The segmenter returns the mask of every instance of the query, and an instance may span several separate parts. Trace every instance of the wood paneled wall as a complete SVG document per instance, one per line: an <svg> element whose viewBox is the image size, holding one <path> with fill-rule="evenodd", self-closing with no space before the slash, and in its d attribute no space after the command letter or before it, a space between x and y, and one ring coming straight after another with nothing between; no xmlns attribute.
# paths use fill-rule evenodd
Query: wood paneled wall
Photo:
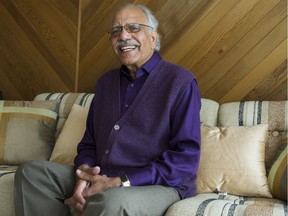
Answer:
<svg viewBox="0 0 288 216"><path fill-rule="evenodd" d="M282 100L287 99L287 0L281 0L148 0L135 0L130 2L142 3L153 10L160 23L159 31L161 35L161 55L166 59L174 63L182 65L193 72L197 78L201 92L203 97L225 102L243 100ZM120 65L112 50L107 34L107 30L111 24L111 16L116 8L126 1L116 0L0 0L0 89L5 99L32 99L37 94L43 92L89 92L93 91L97 78L105 72Z"/></svg>

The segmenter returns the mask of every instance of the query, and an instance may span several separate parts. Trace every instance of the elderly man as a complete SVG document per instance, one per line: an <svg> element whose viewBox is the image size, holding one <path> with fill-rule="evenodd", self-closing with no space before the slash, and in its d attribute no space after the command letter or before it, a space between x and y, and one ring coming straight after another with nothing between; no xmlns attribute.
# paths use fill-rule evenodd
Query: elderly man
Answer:
<svg viewBox="0 0 288 216"><path fill-rule="evenodd" d="M161 58L158 52L160 48L160 42L157 30L158 23L149 9L141 5L127 4L119 9L115 15L109 35L113 48L122 65L119 69L113 70L103 75L97 82L94 99L91 104L87 120L87 127L83 138L78 146L74 167L43 161L32 161L19 168L16 174L15 191L16 215L50 215L69 215L69 210L68 206L72 206L83 215L163 215L171 204L181 199L193 196L196 191L196 175L198 167L200 154L200 95L196 81L192 73L181 67L168 62Z"/></svg>

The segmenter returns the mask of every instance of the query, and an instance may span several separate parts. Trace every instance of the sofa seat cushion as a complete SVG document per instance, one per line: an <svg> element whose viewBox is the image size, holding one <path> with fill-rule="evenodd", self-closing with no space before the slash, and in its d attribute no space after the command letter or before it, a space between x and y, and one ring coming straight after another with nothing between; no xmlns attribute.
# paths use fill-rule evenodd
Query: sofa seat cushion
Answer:
<svg viewBox="0 0 288 216"><path fill-rule="evenodd" d="M287 204L283 201L275 199L267 198L262 198L246 197L230 195L222 193L203 193L190 198L184 199L177 202L170 206L166 213L166 216L176 216L174 215L189 216L193 215L202 216L220 216L231 215L235 216L254 215L277 216L283 216L287 215Z"/></svg>
<svg viewBox="0 0 288 216"><path fill-rule="evenodd" d="M14 188L14 176L16 171L18 167L16 166L11 166L1 165L0 168L0 207L1 211L0 215L11 216L15 216L13 192L14 191L13 186Z"/></svg>

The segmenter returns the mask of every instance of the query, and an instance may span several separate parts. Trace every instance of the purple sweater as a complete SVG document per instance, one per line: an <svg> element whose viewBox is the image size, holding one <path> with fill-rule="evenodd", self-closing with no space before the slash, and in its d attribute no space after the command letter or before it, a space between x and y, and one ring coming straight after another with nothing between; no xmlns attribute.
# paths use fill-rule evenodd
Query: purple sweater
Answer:
<svg viewBox="0 0 288 216"><path fill-rule="evenodd" d="M111 177L127 174L132 186L151 185L156 184L174 187L182 198L190 197L196 193L196 177L200 156L200 96L196 82L192 73L179 66L167 62L154 54L151 61L159 59L145 78L139 90L125 111L123 111L125 97L120 97L121 79L120 70L113 70L103 75L98 81L94 98L91 104L87 120L87 127L83 138L78 146L78 154L75 159L75 168L84 163L92 166L97 165L101 167L101 173Z"/></svg>

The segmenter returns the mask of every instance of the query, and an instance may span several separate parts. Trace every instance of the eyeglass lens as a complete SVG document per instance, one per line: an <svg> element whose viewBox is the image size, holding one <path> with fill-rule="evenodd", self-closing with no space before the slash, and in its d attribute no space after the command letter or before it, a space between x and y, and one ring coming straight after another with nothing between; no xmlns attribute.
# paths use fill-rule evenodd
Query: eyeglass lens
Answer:
<svg viewBox="0 0 288 216"><path fill-rule="evenodd" d="M111 29L111 31L109 31L109 34L113 37L119 36L123 30L124 27L125 29L128 33L136 33L140 31L141 30L141 26L145 26L150 27L150 26L142 24L134 23L129 23L123 26L116 26Z"/></svg>

